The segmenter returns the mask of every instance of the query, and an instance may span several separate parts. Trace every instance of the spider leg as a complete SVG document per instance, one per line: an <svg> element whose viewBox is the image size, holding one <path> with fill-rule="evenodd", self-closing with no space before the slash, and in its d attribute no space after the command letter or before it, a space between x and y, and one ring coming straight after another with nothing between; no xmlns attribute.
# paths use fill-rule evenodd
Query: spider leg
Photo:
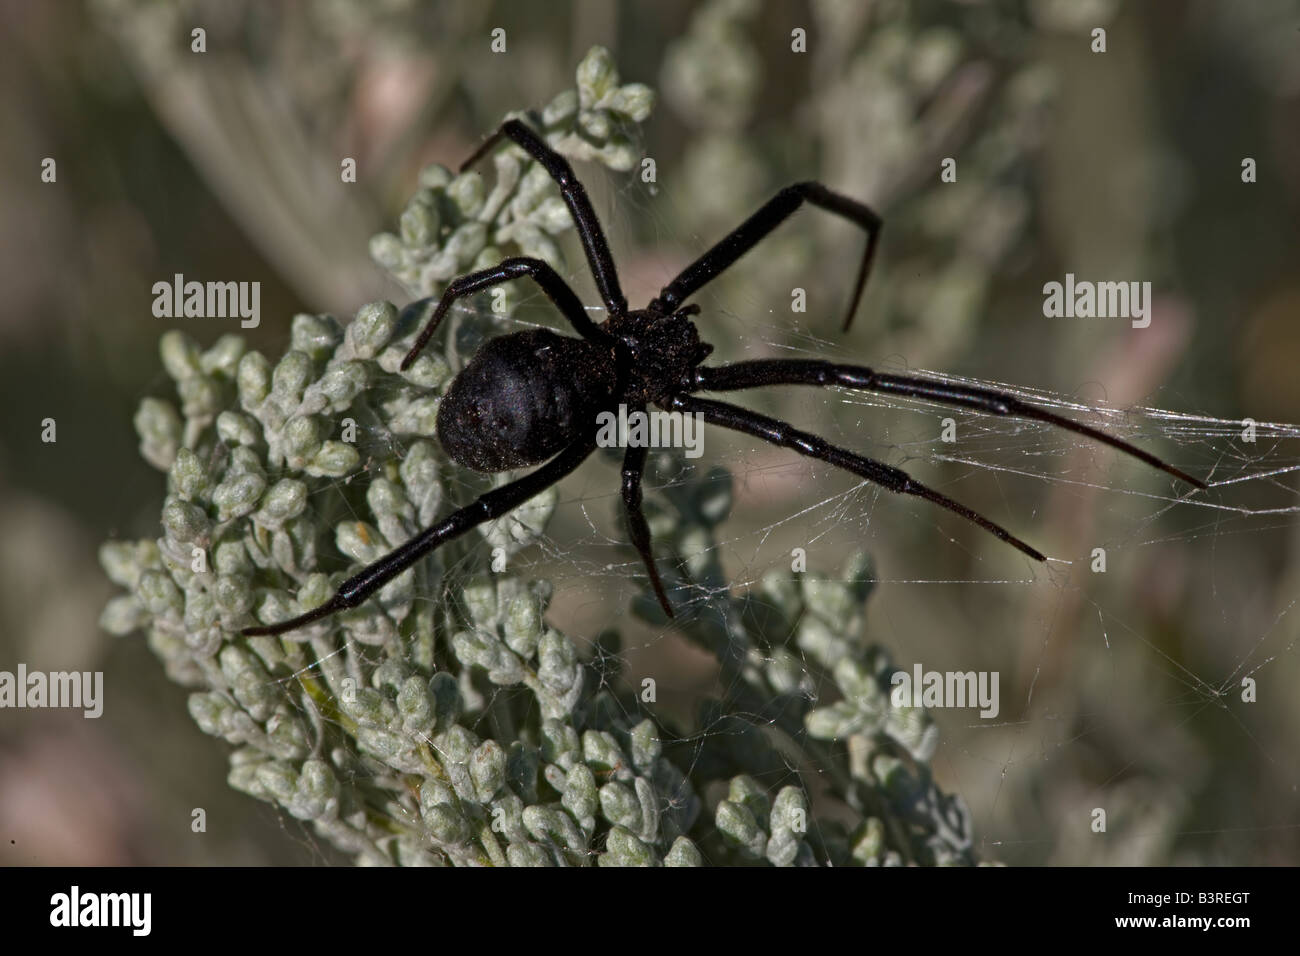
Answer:
<svg viewBox="0 0 1300 956"><path fill-rule="evenodd" d="M609 316L624 315L627 310L627 301L623 294L608 244L585 189L564 157L550 148L540 136L519 120L512 119L502 123L459 168L462 173L489 153L504 136L513 141L544 167L558 186L579 234L593 277Z"/></svg>
<svg viewBox="0 0 1300 956"><path fill-rule="evenodd" d="M918 496L958 514L1038 561L1047 560L1043 554L978 513L913 479L901 470L832 445L819 437L797 429L787 423L727 403L677 394L664 404L672 410L687 413L702 413L705 421L748 434L778 446L791 449L805 456L823 461L848 471L897 493Z"/></svg>
<svg viewBox="0 0 1300 956"><path fill-rule="evenodd" d="M401 364L403 372L413 363L434 333L453 302L460 297L524 276L531 277L581 336L593 342L606 344L611 338L588 317L578 297L556 271L542 260L526 257L512 257L504 260L495 267L459 277L450 282L443 293L436 308Z"/></svg>
<svg viewBox="0 0 1300 956"><path fill-rule="evenodd" d="M595 445L593 437L584 437L536 470L510 483L485 493L473 503L454 512L343 582L332 597L319 607L286 621L244 628L241 632L244 636L278 634L293 630L345 609L357 607L388 582L443 544L460 536L482 523L498 518L556 483L575 469L589 456Z"/></svg>
<svg viewBox="0 0 1300 956"><path fill-rule="evenodd" d="M801 182L784 188L740 225L701 256L666 286L655 301L664 314L673 313L680 303L728 268L774 230L806 201L854 223L867 232L867 244L859 269L843 326L845 332L850 327L871 267L883 223L879 215L865 205L831 190L817 182Z"/></svg>
<svg viewBox="0 0 1300 956"><path fill-rule="evenodd" d="M648 447L628 446L622 468L622 495L627 516L631 540L646 567L653 590L667 617L673 619L674 613L667 597L652 554L650 530L643 513L641 484L648 453ZM644 411L644 406L637 406L638 410Z"/></svg>
<svg viewBox="0 0 1300 956"><path fill-rule="evenodd" d="M1207 489L1205 483L1144 450L1100 430L1028 404L1008 394L992 390L932 381L917 377L878 373L867 367L832 363L821 360L776 360L746 361L713 368L696 368L694 375L695 386L700 390L723 391L770 385L795 384L842 387L928 399L953 406L970 408L992 414L1042 421L1085 436L1111 446L1199 489Z"/></svg>

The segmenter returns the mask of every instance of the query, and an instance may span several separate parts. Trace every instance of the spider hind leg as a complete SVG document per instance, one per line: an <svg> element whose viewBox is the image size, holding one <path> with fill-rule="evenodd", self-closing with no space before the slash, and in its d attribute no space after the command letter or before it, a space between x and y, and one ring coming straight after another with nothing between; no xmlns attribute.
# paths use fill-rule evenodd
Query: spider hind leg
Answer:
<svg viewBox="0 0 1300 956"><path fill-rule="evenodd" d="M642 509L642 499L641 484L649 449L644 446L629 446L625 454L622 472L622 493L631 541L638 552L647 571L652 588L661 607L669 619L673 619L675 615L667 596L652 553L652 544L650 531Z"/></svg>
<svg viewBox="0 0 1300 956"><path fill-rule="evenodd" d="M868 367L833 363L823 360L783 359L762 359L708 368L697 368L694 373L694 390L724 391L772 385L799 385L832 386L924 399L951 406L969 408L989 414L1041 421L1099 441L1201 490L1208 488L1206 483L1137 446L1093 427L1029 404L1010 394L989 389L935 381L919 377L879 373Z"/></svg>
<svg viewBox="0 0 1300 956"><path fill-rule="evenodd" d="M479 525L502 516L558 482L578 467L595 449L595 440L593 435L581 438L536 470L507 484L485 493L472 503L455 511L344 581L324 604L289 620L247 627L240 632L243 636L276 635L294 630L343 610L359 606L391 580L445 543L461 536Z"/></svg>
<svg viewBox="0 0 1300 956"><path fill-rule="evenodd" d="M815 181L805 181L785 187L741 224L702 255L665 286L650 307L666 314L678 310L681 303L732 265L771 233L806 202L853 223L866 233L867 241L847 308L842 331L847 332L851 325L872 266L883 223L881 217L868 206L834 191Z"/></svg>
<svg viewBox="0 0 1300 956"><path fill-rule="evenodd" d="M512 257L504 260L495 267L460 276L449 283L437 302L436 307L427 319L421 331L401 363L400 370L405 371L409 369L435 332L453 302L466 295L522 277L530 277L583 338L603 345L609 338L589 318L576 294L553 268L541 260L527 257ZM407 306L403 314L420 314L432 300L432 296Z"/></svg>
<svg viewBox="0 0 1300 956"><path fill-rule="evenodd" d="M584 186L577 178L567 160L548 145L540 135L516 118L505 122L479 146L477 150L461 165L460 171L464 172L488 154L505 138L515 143L545 169L558 187L579 235L591 273L609 315L623 315L628 309L606 238Z"/></svg>
<svg viewBox="0 0 1300 956"><path fill-rule="evenodd" d="M827 462L895 492L923 498L963 517L1037 561L1047 561L1046 556L1022 540L982 515L935 490L916 481L901 470L831 444L818 436L799 430L784 422L726 403L686 396L675 396L669 404L672 410L687 413L701 412L706 422L748 434L778 446L788 448L808 457Z"/></svg>

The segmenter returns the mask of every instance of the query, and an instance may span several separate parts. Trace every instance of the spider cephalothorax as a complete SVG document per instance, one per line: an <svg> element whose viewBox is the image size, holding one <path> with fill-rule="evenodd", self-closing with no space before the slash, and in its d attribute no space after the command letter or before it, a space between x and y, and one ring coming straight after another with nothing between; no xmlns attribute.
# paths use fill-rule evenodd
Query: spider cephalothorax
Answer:
<svg viewBox="0 0 1300 956"><path fill-rule="evenodd" d="M702 342L695 326L688 316L698 312L698 307L686 307L671 315L664 315L652 309L630 311L625 315L611 317L600 327L615 338L615 353L624 404L661 404L686 387L694 370L713 350L712 346Z"/></svg>
<svg viewBox="0 0 1300 956"><path fill-rule="evenodd" d="M437 433L451 459L478 471L499 472L541 463L538 470L493 490L454 512L343 582L326 603L287 621L245 628L243 634L279 634L360 604L393 578L442 544L516 508L577 468L597 447L597 418L620 407L641 412L651 403L669 411L690 414L832 464L895 492L924 498L964 517L1038 561L1046 560L1040 552L975 511L918 482L899 469L839 447L782 421L695 394L776 385L834 386L917 397L944 404L1047 422L1111 445L1200 489L1205 484L1129 443L1000 392L878 372L863 366L799 359L756 360L711 367L701 365L713 348L701 341L691 317L700 310L684 301L741 257L806 202L849 220L867 232L867 242L844 322L848 329L870 269L882 222L870 208L812 181L786 187L670 282L644 310L629 310L604 236L585 191L567 162L524 123L511 119L486 141L461 169L475 163L506 136L528 152L554 179L573 219L608 316L604 324L593 323L566 282L543 260L519 257L451 281L401 366L410 367L456 298L514 279L528 277L537 283L581 337L577 339L541 329L504 335L484 344L448 388L437 413ZM641 481L649 450L629 442L623 458L622 493L631 539L645 565L653 591L669 617L674 614L653 560L649 528L641 509Z"/></svg>

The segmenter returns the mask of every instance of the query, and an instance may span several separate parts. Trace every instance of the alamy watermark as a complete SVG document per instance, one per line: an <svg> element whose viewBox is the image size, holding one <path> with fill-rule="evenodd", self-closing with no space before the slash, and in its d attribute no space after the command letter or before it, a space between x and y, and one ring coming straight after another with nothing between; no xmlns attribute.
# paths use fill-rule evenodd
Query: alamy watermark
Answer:
<svg viewBox="0 0 1300 956"><path fill-rule="evenodd" d="M81 708L86 718L99 718L103 709L103 672L28 671L25 664L20 663L16 672L0 671L0 708Z"/></svg>
<svg viewBox="0 0 1300 956"><path fill-rule="evenodd" d="M185 280L183 274L176 273L172 282L158 281L151 287L154 298L152 310L154 316L160 318L241 318L240 327L246 329L257 328L260 323L260 281L201 282Z"/></svg>
<svg viewBox="0 0 1300 956"><path fill-rule="evenodd" d="M1129 318L1134 328L1147 328L1151 322L1152 283L1148 281L1108 282L1076 281L1073 273L1066 273L1065 283L1050 281L1043 286L1044 301L1043 310L1044 317L1094 318Z"/></svg>
<svg viewBox="0 0 1300 956"><path fill-rule="evenodd" d="M50 898L51 910L49 920L51 926L58 928L95 927L106 928L130 928L134 936L148 936L151 931L151 911L152 895L148 892L94 893L81 891L79 885L71 885L69 893L56 893Z"/></svg>
<svg viewBox="0 0 1300 956"><path fill-rule="evenodd" d="M704 418L702 412L691 413L636 410L629 412L625 404L620 404L616 415L613 411L601 411L597 417L597 445L603 448L619 447L682 448L686 458L699 458L702 454Z"/></svg>
<svg viewBox="0 0 1300 956"><path fill-rule="evenodd" d="M995 719L1000 711L999 684L999 671L938 672L924 670L922 664L916 663L911 674L900 670L891 675L891 701L895 707L960 708L980 707L979 716L984 719Z"/></svg>

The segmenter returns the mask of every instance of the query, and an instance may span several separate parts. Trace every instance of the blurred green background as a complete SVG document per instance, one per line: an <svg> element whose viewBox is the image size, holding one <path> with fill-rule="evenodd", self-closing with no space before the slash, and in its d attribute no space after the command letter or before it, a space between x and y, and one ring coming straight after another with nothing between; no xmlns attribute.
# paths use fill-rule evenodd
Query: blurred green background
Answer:
<svg viewBox="0 0 1300 956"><path fill-rule="evenodd" d="M0 669L103 669L108 702L98 722L55 711L0 713L0 859L7 863L312 863L338 859L299 824L226 787L224 745L201 735L141 638L111 639L96 624L110 588L94 558L100 540L154 534L164 479L138 458L131 418L141 397L163 391L151 286L170 277L260 281L262 324L247 336L270 355L283 351L294 312L351 313L373 298L408 299L367 257L368 237L392 225L425 162L458 163L507 111L539 105L572 83L573 66L594 42L610 47L625 79L649 83L661 94L642 147L656 161L657 183L581 168L636 304L786 182L816 177L886 215L882 257L852 334L837 333L861 238L828 217L805 212L701 296L701 328L723 358L794 354L952 372L1125 407L1142 404L1218 418L1300 423L1300 3L1171 2L619 2L102 2L0 5L0 237L0 382L6 401L0 441ZM829 571L866 536L883 578L869 609L870 639L888 644L900 666L1001 672L1002 715L991 728L964 711L937 713L944 735L934 772L970 803L983 856L1011 863L1293 863L1300 859L1296 600L1300 581L1295 428L1246 446L1225 425L1183 430L1152 416L1133 416L1134 437L1190 471L1238 481L1209 493L1216 507L1170 506L1168 482L1059 436L958 415L968 446L942 447L933 409L878 407L842 395L791 390L746 401L909 469L1072 564L1034 571L957 522L865 493L815 508L854 481L737 439L711 437L706 461L724 461L738 477L727 558L739 587L805 546L811 567ZM571 634L592 634L612 622L638 636L619 610L638 586L635 566L592 581L582 568L615 552L534 560L561 588L551 615ZM1071 271L1081 278L1152 281L1157 293L1153 324L1044 318L1041 286ZM592 520L613 533L614 469L599 464L570 480L549 538L593 544ZM712 663L668 634L645 631L627 653L675 675L663 683L681 703L709 689ZM1086 555L1100 544L1111 554L1107 575L1087 575ZM570 277L592 302L591 285L570 241ZM184 326L206 346L235 323ZM1248 672L1259 681L1258 703L1242 704L1238 682ZM789 314L792 287L809 289L809 312ZM357 159L358 183L340 183L340 158ZM957 158L958 182L939 184L942 158ZM535 297L519 318L555 323ZM1096 806L1111 820L1105 838L1088 830ZM208 810L208 832L190 833L191 808ZM190 52L192 27L206 29L207 53ZM57 159L57 183L40 182L43 158ZM42 419L57 420L58 442L41 443ZM792 29L807 30L808 53L791 51ZM507 52L488 51L495 27L506 29ZM1257 161L1258 182L1242 183L1242 158ZM1106 52L1092 52L1095 27L1106 30ZM969 453L980 468L943 461Z"/></svg>

